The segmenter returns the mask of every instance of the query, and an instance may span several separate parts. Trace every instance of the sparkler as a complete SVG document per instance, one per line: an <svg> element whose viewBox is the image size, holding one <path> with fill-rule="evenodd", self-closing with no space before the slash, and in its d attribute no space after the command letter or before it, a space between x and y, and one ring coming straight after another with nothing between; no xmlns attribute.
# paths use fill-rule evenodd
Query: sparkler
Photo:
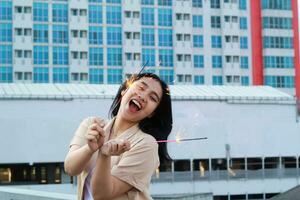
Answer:
<svg viewBox="0 0 300 200"><path fill-rule="evenodd" d="M141 66L141 70L139 72L132 75L131 76L131 77L126 80L127 89L128 87L129 89L132 85L134 81L134 79L135 77L143 72L145 67L146 67L149 61L148 60Z"/></svg>
<svg viewBox="0 0 300 200"><path fill-rule="evenodd" d="M209 139L206 137L202 137L200 138L185 138L183 139L177 138L173 140L158 140L157 143L165 143L174 142L178 143L186 141L190 141L201 140Z"/></svg>

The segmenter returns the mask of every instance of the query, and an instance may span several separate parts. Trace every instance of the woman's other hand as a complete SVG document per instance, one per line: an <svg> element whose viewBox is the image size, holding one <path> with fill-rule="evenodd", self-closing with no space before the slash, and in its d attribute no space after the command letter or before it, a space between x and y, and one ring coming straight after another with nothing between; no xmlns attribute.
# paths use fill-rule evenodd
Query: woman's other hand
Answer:
<svg viewBox="0 0 300 200"><path fill-rule="evenodd" d="M88 146L93 153L102 147L102 146L104 142L105 136L103 128L104 128L105 124L103 120L99 120L101 119L95 117L93 120L93 122L88 128L87 132L85 136L86 137Z"/></svg>
<svg viewBox="0 0 300 200"><path fill-rule="evenodd" d="M104 155L109 156L114 156L119 155L125 152L126 151L130 150L130 145L129 141L121 139L114 139L110 140L104 144L103 145L101 149L101 153Z"/></svg>

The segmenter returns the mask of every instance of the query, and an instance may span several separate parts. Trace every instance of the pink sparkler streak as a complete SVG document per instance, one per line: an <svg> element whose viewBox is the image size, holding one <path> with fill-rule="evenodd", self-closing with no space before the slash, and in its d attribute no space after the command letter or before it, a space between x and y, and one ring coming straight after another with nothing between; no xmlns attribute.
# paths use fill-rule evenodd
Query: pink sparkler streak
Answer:
<svg viewBox="0 0 300 200"><path fill-rule="evenodd" d="M157 143L164 143L173 142L177 142L177 140L158 140Z"/></svg>
<svg viewBox="0 0 300 200"><path fill-rule="evenodd" d="M172 142L176 142L180 143L178 142L188 141L203 140L207 139L207 137L203 137L201 138L193 138L179 139L175 140L177 139L173 140L158 140L157 143L166 143Z"/></svg>

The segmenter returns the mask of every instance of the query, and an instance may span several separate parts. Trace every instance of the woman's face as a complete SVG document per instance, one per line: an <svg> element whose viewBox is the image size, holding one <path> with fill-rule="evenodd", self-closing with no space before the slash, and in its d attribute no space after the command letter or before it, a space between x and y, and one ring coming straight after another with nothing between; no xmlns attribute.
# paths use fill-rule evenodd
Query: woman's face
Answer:
<svg viewBox="0 0 300 200"><path fill-rule="evenodd" d="M134 82L129 88L122 92L122 98L120 108L118 114L123 118L132 122L138 122L147 117L151 117L154 111L160 103L162 96L162 89L160 83L156 79L149 77L144 77Z"/></svg>

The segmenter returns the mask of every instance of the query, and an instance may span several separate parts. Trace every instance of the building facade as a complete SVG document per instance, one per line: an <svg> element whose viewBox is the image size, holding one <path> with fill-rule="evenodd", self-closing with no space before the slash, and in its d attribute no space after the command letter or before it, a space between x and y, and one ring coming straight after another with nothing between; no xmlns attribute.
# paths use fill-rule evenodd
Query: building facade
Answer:
<svg viewBox="0 0 300 200"><path fill-rule="evenodd" d="M63 83L117 84L146 65L145 70L156 73L170 84L240 85L268 85L282 89L291 94L299 96L300 75L299 62L298 15L297 0L116 0L46 0L0 0L0 82Z"/></svg>

